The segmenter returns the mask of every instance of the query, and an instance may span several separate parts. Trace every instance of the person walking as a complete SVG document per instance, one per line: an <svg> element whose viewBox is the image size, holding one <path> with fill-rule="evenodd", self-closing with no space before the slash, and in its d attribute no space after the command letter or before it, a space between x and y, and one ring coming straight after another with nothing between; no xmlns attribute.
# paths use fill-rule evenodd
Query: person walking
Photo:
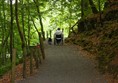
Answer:
<svg viewBox="0 0 118 83"><path fill-rule="evenodd" d="M63 33L60 29L59 27L54 34L54 45L62 43L63 45Z"/></svg>

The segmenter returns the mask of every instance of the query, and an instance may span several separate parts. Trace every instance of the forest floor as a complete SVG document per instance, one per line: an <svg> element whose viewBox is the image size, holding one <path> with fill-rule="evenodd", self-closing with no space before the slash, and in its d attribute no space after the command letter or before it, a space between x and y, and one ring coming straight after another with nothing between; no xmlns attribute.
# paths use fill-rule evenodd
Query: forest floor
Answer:
<svg viewBox="0 0 118 83"><path fill-rule="evenodd" d="M25 79L22 78L22 64L19 64L16 68L16 83L114 83L107 80L105 80L104 76L100 74L96 68L95 67L94 61L92 56L87 56L89 55L85 52L83 52L81 48L76 46L70 45L56 46L52 45L48 45L46 44L45 48L46 58L40 66L41 67L37 70L34 66L34 74L31 76L29 72L29 70L27 70L27 78ZM0 83L10 83L10 73L6 73L1 79L0 77ZM27 69L29 69L29 62L27 62Z"/></svg>

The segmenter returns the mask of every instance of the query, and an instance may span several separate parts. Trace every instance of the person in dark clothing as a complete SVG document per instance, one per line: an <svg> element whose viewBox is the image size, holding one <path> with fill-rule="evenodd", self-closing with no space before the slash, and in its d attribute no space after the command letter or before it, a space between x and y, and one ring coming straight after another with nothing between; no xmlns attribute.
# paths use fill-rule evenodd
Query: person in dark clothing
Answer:
<svg viewBox="0 0 118 83"><path fill-rule="evenodd" d="M56 32L54 34L54 45L58 44L63 43L63 33L60 29L59 27Z"/></svg>
<svg viewBox="0 0 118 83"><path fill-rule="evenodd" d="M52 39L50 37L48 40L48 44L51 45L52 43Z"/></svg>

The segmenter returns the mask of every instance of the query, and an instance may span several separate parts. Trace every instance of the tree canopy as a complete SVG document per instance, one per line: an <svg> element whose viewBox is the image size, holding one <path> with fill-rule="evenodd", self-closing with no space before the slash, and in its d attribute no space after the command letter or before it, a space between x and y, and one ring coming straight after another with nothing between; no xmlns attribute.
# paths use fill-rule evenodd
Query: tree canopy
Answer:
<svg viewBox="0 0 118 83"><path fill-rule="evenodd" d="M39 31L41 34L41 38L42 36L45 41L46 34L52 32L51 36L52 34L53 36L54 31L59 27L64 30L64 34L66 38L74 29L78 29L76 25L73 29L72 27L79 19L83 19L92 14L98 13L102 11L104 7L104 4L106 0L0 0L0 67L1 65L0 69L5 65L8 63L6 58L8 53L12 59L12 49L15 48L17 49L17 58L21 57L28 54L28 46L38 45L37 44L37 43L41 43L41 39L39 37Z"/></svg>

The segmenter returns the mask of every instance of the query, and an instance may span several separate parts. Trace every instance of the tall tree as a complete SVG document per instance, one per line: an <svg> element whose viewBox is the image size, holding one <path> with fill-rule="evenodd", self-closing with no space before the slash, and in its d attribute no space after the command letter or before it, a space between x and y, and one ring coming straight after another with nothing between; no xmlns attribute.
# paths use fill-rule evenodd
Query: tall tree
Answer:
<svg viewBox="0 0 118 83"><path fill-rule="evenodd" d="M70 36L71 30L71 25L72 13L71 6L72 8L71 4L71 0L69 0L69 20L70 18L69 23L69 34L68 32L69 35L67 36Z"/></svg>
<svg viewBox="0 0 118 83"><path fill-rule="evenodd" d="M45 40L45 35L43 25L41 14L40 9L40 5L38 1L39 0L33 0L36 6L37 10L40 23L42 36L43 36L43 40Z"/></svg>
<svg viewBox="0 0 118 83"><path fill-rule="evenodd" d="M2 27L1 32L2 30L1 36L2 34L1 38L1 42L2 44L0 45L4 47L0 49L2 51L0 51L2 62L3 65L4 63L4 53L3 55L4 51L4 49L5 43L3 46L5 34L5 9L4 0L2 0L2 4L1 8L2 10L1 17L3 21L1 21L1 27L2 25L1 29Z"/></svg>
<svg viewBox="0 0 118 83"><path fill-rule="evenodd" d="M40 48L42 55L43 59L45 59L45 55L43 42L41 35L36 26L34 22L33 17L32 20L34 27L36 30L38 34L40 46Z"/></svg>
<svg viewBox="0 0 118 83"><path fill-rule="evenodd" d="M26 55L27 55L26 51L26 47L25 38L20 26L19 22L18 13L18 0L15 0L15 13L17 26L20 37L22 43L23 57L23 78L26 78Z"/></svg>
<svg viewBox="0 0 118 83"><path fill-rule="evenodd" d="M25 19L25 13L24 8L25 10L24 1L25 0L20 0L21 4L21 11L22 9L21 14L22 24L22 28L24 36L25 38L25 30L24 25L25 27L24 21L25 23L24 17ZM26 38L25 39L26 41Z"/></svg>
<svg viewBox="0 0 118 83"><path fill-rule="evenodd" d="M28 13L28 54L29 52L30 47L29 49L30 46L30 33L31 29L30 24L30 5L29 0L27 0L28 5L27 9ZM33 72L32 57L32 54L30 54L30 74L34 73Z"/></svg>
<svg viewBox="0 0 118 83"><path fill-rule="evenodd" d="M93 1L94 0L89 0L89 3L91 7L92 13L97 14L98 12L98 11Z"/></svg>
<svg viewBox="0 0 118 83"><path fill-rule="evenodd" d="M101 14L101 0L98 0L98 4L99 12L100 17L99 15L100 23L102 25L101 19L102 21Z"/></svg>
<svg viewBox="0 0 118 83"><path fill-rule="evenodd" d="M81 0L81 19L83 19L84 15L84 2L85 1Z"/></svg>
<svg viewBox="0 0 118 83"><path fill-rule="evenodd" d="M13 43L13 11L12 0L10 0L10 10L11 14L10 12L11 19L10 26L10 50L11 60L12 62L12 55Z"/></svg>
<svg viewBox="0 0 118 83"><path fill-rule="evenodd" d="M30 24L30 7L29 0L27 1L28 3L28 8L27 6L28 14L28 24L27 22L28 28L28 48L30 45L30 29L31 31Z"/></svg>

